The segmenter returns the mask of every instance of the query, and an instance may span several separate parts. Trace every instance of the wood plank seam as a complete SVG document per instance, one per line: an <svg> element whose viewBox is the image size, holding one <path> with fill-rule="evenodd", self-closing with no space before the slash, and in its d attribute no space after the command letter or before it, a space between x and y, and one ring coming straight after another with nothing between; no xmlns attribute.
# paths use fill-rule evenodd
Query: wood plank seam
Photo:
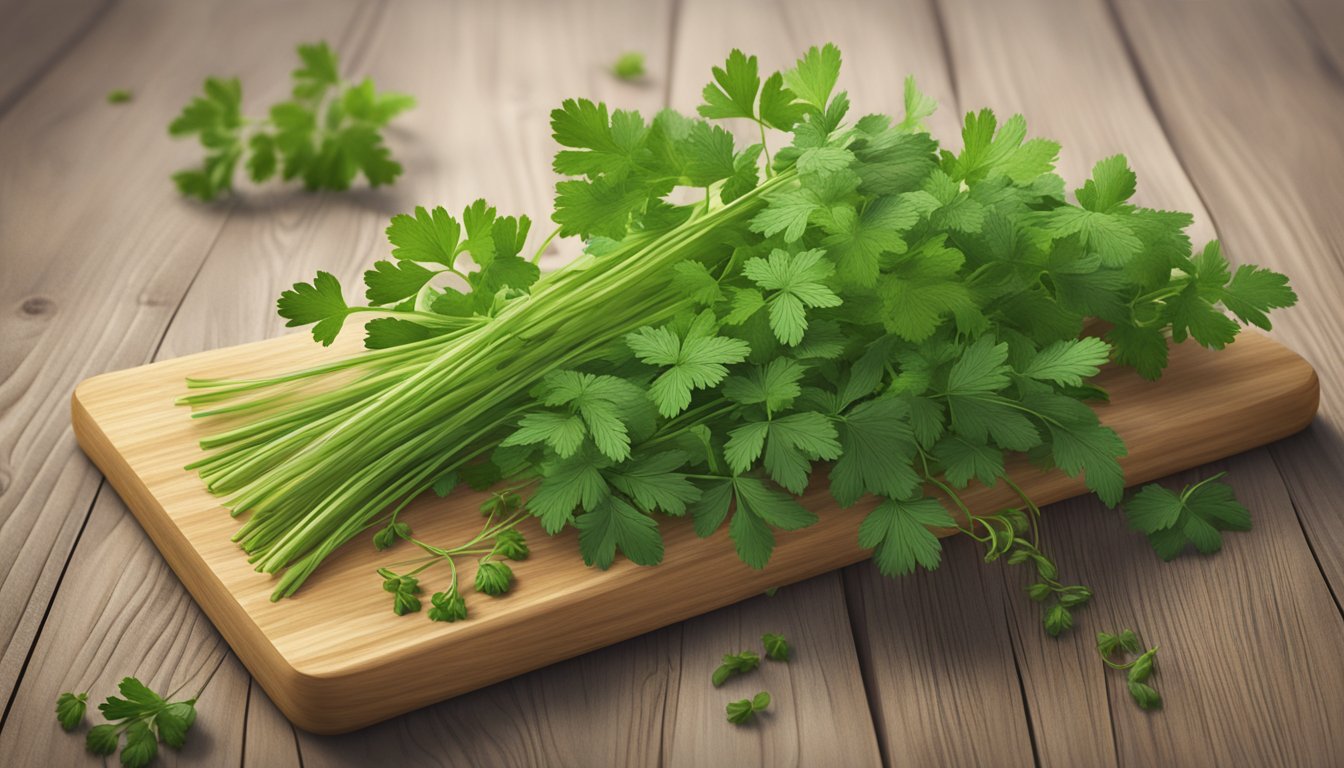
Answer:
<svg viewBox="0 0 1344 768"><path fill-rule="evenodd" d="M1331 581L1318 553L1316 544L1307 533L1306 523L1303 519L1297 497L1299 492L1283 470L1280 464L1281 459L1280 452L1273 444L1265 448L1269 457L1280 477L1289 499L1295 518L1298 522L1303 539L1307 547L1338 612L1344 619L1344 607L1334 585Z"/></svg>
<svg viewBox="0 0 1344 768"><path fill-rule="evenodd" d="M892 766L892 760L887 745L888 735L885 731L885 722L881 715L880 702L878 698L878 686L873 676L873 652L868 642L868 634L860 631L856 626L858 614L850 604L852 599L848 583L852 580L850 570L846 569L841 572L845 587L842 592L850 633L859 663L860 679L862 683L870 717L877 740L879 758L883 766Z"/></svg>
<svg viewBox="0 0 1344 768"><path fill-rule="evenodd" d="M1036 732L1035 722L1027 692L1025 679L1022 669L1022 661L1014 646L1011 654L1013 662L1014 672L1023 709L1024 719L1033 760L1036 766L1042 766L1041 751ZM1004 623L1011 633L1010 613L1007 601L1002 601L1000 606L1003 613Z"/></svg>
<svg viewBox="0 0 1344 768"><path fill-rule="evenodd" d="M89 503L79 529L61 566L61 571L48 599L41 619L35 632L12 688L7 694L3 714L0 714L0 731L3 731L21 686L24 676L31 661L56 598L73 558L73 554L82 538L98 498L107 484L105 479L100 479L98 488Z"/></svg>
<svg viewBox="0 0 1344 768"><path fill-rule="evenodd" d="M1156 95L1147 71L1138 55L1130 32L1121 19L1117 3L1121 0L1104 0L1112 26L1123 47L1128 63L1139 82L1149 108L1162 130L1180 165L1181 171L1195 191L1205 212L1218 231L1217 216L1208 202L1203 184L1188 166L1170 127L1170 121ZM1295 517L1302 532L1303 539L1340 615L1344 618L1344 606L1309 533L1297 499L1299 493L1296 484L1283 468L1283 449L1275 444L1256 449L1267 454L1288 493ZM1300 4L1297 0L1286 0L1296 27L1311 48L1320 65L1334 83L1344 92L1344 78ZM1333 265L1339 274L1344 275L1344 263L1336 261Z"/></svg>
<svg viewBox="0 0 1344 768"><path fill-rule="evenodd" d="M30 92L53 70L78 47L101 22L114 4L114 0L105 0L94 14L87 19L57 50L47 56L46 60L0 102L0 119L21 102L26 95Z"/></svg>

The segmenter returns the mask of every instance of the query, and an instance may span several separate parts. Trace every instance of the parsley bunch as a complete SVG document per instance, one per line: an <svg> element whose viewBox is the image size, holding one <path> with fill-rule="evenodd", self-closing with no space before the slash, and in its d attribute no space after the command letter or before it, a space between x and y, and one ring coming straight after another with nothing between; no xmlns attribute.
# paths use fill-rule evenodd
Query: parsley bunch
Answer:
<svg viewBox="0 0 1344 768"><path fill-rule="evenodd" d="M1109 506L1122 500L1124 444L1085 403L1106 395L1089 381L1111 360L1149 379L1160 377L1171 341L1223 348L1245 323L1269 328L1268 312L1297 300L1283 276L1254 266L1231 268L1214 242L1195 252L1185 231L1191 215L1136 206L1134 174L1123 156L1106 157L1071 197L1053 168L1060 146L1029 134L1020 115L1001 121L988 109L966 115L959 151L943 148L922 126L935 104L906 80L903 116L856 115L839 84L840 51L829 45L808 50L792 69L762 77L756 58L734 50L705 87L700 117L754 123L761 140L743 147L714 122L665 110L651 117L576 98L553 111L556 228L535 248L527 247L531 223L476 200L456 218L441 206L394 218L387 232L393 251L364 275L366 305L352 304L327 272L279 297L280 315L329 344L350 316L367 313L365 353L312 369L249 381L194 380L183 403L232 420L202 443L209 453L192 466L236 514L249 513L236 538L261 571L280 574L274 598L291 595L334 549L372 528L379 546L404 540L447 568L448 590L435 596L436 618L464 616L454 558L469 552L502 566L500 536L533 519L550 535L574 527L585 562L606 569L620 556L645 566L662 560L661 518L688 517L702 538L724 527L744 563L765 567L778 536L818 520L798 499L814 483L824 483L842 507L874 499L857 537L888 576L939 566L939 530L960 530L985 544L988 557L1034 567L1047 630L1062 633L1092 592L1063 582L1036 536L1039 510L1025 495L1016 509L973 515L959 495L968 485L1006 483L1005 456L1018 453L1084 481ZM397 524L398 510L425 489L447 492L460 481L508 495L480 537L454 550L415 540ZM553 237L579 237L587 247L577 261L542 277L535 263ZM392 571L395 597L409 611L420 576ZM510 580L494 566L477 572L477 590L491 595ZM767 151L767 129L788 132L788 145Z"/></svg>
<svg viewBox="0 0 1344 768"><path fill-rule="evenodd" d="M415 105L414 98L400 93L377 92L370 78L354 84L341 79L338 58L325 42L297 46L302 66L293 72L292 99L272 105L266 119L250 120L241 115L242 87L238 78L206 78L203 94L188 103L168 127L173 137L196 136L207 153L202 167L174 173L173 179L183 195L209 201L231 190L237 165L244 161L251 180L260 183L279 174L284 180L301 179L306 189L345 190L361 172L372 186L393 183L403 167L393 159L379 132L393 117Z"/></svg>

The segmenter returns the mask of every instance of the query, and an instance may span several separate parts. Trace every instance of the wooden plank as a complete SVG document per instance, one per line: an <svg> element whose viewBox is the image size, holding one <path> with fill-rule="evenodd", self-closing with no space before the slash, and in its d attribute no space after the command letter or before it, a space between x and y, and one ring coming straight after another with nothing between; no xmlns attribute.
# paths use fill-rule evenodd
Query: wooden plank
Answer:
<svg viewBox="0 0 1344 768"><path fill-rule="evenodd" d="M300 750L306 764L363 766L391 762L399 766L453 766L658 765L664 703L678 676L679 628L671 627L509 681L348 734L333 736L318 736L298 731Z"/></svg>
<svg viewBox="0 0 1344 768"><path fill-rule="evenodd" d="M68 423L68 394L79 380L97 372L147 361L227 216L228 206L205 207L181 201L168 177L173 171L200 158L200 148L168 140L164 128L209 73L235 72L254 85L248 101L281 97L288 87L279 79L264 87L264 76L291 68L292 42L298 34L333 36L349 16L348 6L328 6L319 20L303 19L308 5L286 5L264 29L250 26L260 2L220 7L204 4L128 2L117 7L24 99L23 108L0 118L0 274L0 306L11 308L0 315L0 559L7 564L0 587L0 691L9 699L62 568L98 489L98 473L77 451ZM130 85L140 93L132 108L109 110L103 98L108 89ZM221 32L248 27L235 46L208 45Z"/></svg>
<svg viewBox="0 0 1344 768"><path fill-rule="evenodd" d="M0 4L0 63L0 115L4 114L94 26L110 5L110 0L3 0Z"/></svg>
<svg viewBox="0 0 1344 768"><path fill-rule="evenodd" d="M1337 727L1344 710L1338 691L1344 683L1344 623L1332 608L1328 591L1310 557L1303 555L1304 541L1283 482L1272 482L1273 461L1259 450L1164 480L1173 489L1225 469L1239 499L1253 511L1255 530L1227 536L1224 551L1213 557L1186 556L1166 564L1157 559L1144 539L1126 528L1123 517L1086 498L1056 506L1046 532L1047 547L1070 563L1070 575L1095 589L1099 598L1080 617L1085 628L1037 652L1057 664L1087 664L1086 675L1102 678L1111 715L1115 761L1122 765L1329 765L1339 753L1341 738ZM1147 642L1161 644L1156 685L1166 700L1161 714L1144 713L1132 704L1120 675L1103 671L1092 646L1093 630L1127 628L1139 630ZM1025 635L1039 614L1020 601L1014 606ZM1060 666L1029 669L1030 657L1024 659L1024 673L1048 682ZM1069 694L1064 685L1050 684L1042 696Z"/></svg>
<svg viewBox="0 0 1344 768"><path fill-rule="evenodd" d="M246 699L248 679L215 630L166 568L145 534L109 489L95 506L69 569L0 735L0 750L13 765L79 765L88 760L83 742L86 727L71 735L62 733L51 718L56 695L63 691L90 691L92 703L116 692L118 680L132 674L163 693L183 685L184 699L209 680L200 700L199 720L180 755L184 763L194 765L239 765L245 710L232 704ZM103 722L91 703L89 722Z"/></svg>
<svg viewBox="0 0 1344 768"><path fill-rule="evenodd" d="M1234 460L1234 481L1259 520L1255 533L1240 537L1218 558L1186 560L1161 568L1141 538L1125 531L1121 515L1100 512L1098 503L1075 502L1048 510L1051 549L1067 574L1097 588L1096 605L1079 615L1084 630L1057 642L1042 635L1037 608L1018 596L1023 574L1007 574L1014 639L1041 761L1046 764L1267 763L1320 760L1333 743L1325 724L1337 719L1337 704L1317 705L1333 682L1286 687L1281 681L1294 676L1283 654L1310 658L1328 682L1341 675L1339 621L1282 491L1282 480L1264 450ZM1142 203L1196 213L1195 240L1212 236L1210 220L1151 110L1107 9L1100 3L1027 2L1008 7L944 1L960 90L966 105L990 104L1002 112L1024 111L1034 132L1059 139L1065 147L1062 171L1070 182L1083 179L1094 159L1125 150L1138 173ZM1142 630L1151 642L1162 642L1168 713L1155 717L1139 712L1096 660L1091 633L1122 625ZM1188 30L1203 26L1205 13L1174 23L1164 15L1160 24L1169 45L1187 49ZM1261 247L1233 250L1244 258L1272 265L1278 249ZM1230 680L1245 681L1261 708L1248 713L1244 700L1229 685ZM1283 623L1219 618L1223 616L1279 615ZM1232 650L1276 649L1266 657ZM1220 79L1209 72L1198 83ZM1289 323L1299 311L1280 314Z"/></svg>
<svg viewBox="0 0 1344 768"><path fill-rule="evenodd" d="M1287 12L1295 16L1302 44L1318 53L1322 57L1321 66L1325 77L1344 86L1344 6L1334 0L1289 0Z"/></svg>
<svg viewBox="0 0 1344 768"><path fill-rule="evenodd" d="M670 766L824 765L838 760L847 765L879 765L878 746L849 625L846 604L838 575L831 573L781 589L773 596L760 596L681 624L680 677L668 702L663 739L663 764ZM723 654L752 649L764 658L758 673L736 676L717 689L709 681ZM763 690L773 695L769 711L749 727L734 727L724 722L727 702L751 697ZM761 637L766 632L782 633L793 645L793 655L787 663L765 660Z"/></svg>
<svg viewBox="0 0 1344 768"><path fill-rule="evenodd" d="M1344 173L1344 148L1332 127L1344 123L1344 103L1337 70L1324 65L1325 55L1286 3L1237 1L1214 12L1197 4L1123 3L1117 9L1162 120L1219 228L1229 252L1290 274L1301 304L1275 320L1276 336L1300 350L1332 384L1344 376L1344 316L1337 310L1344 291L1344 227L1339 180ZM1344 518L1338 514L1338 501L1344 491L1344 389L1333 384L1323 389L1321 411L1313 428L1271 450L1320 567L1331 586L1337 607L1344 598Z"/></svg>
<svg viewBox="0 0 1344 768"><path fill-rule="evenodd" d="M887 765L899 766L958 765L1033 766L1033 745L1003 610L1003 586L996 574L988 571L972 541L959 537L945 541L942 566L935 572L923 572L901 579L886 578L870 563L848 568L845 577L855 634Z"/></svg>

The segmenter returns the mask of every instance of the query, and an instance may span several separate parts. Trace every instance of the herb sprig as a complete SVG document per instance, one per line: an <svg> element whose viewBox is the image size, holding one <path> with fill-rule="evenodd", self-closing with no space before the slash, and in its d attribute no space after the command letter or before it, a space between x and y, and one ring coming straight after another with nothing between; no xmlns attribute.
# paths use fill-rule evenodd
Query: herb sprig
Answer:
<svg viewBox="0 0 1344 768"><path fill-rule="evenodd" d="M109 696L97 708L109 722L93 726L86 735L86 747L89 752L102 756L111 755L121 746L120 761L125 768L144 768L156 757L160 741L175 749L184 746L187 733L196 720L196 702L200 694L184 700L172 701L178 690L161 697L135 677L124 677L118 685L119 696ZM57 718L64 730L71 731L83 721L89 693L65 692L58 697L56 707Z"/></svg>
<svg viewBox="0 0 1344 768"><path fill-rule="evenodd" d="M1222 546L1221 531L1248 531L1251 527L1251 518L1248 510L1236 500L1233 488L1219 480L1226 474L1219 473L1185 488L1178 494L1156 483L1144 486L1123 507L1131 527L1145 534L1159 557L1167 561L1174 559L1191 545L1203 555L1219 551Z"/></svg>
<svg viewBox="0 0 1344 768"><path fill-rule="evenodd" d="M1163 704L1161 696L1147 683L1156 668L1157 645L1145 650L1137 635L1129 629L1117 633L1098 632L1096 645L1103 662L1112 669L1126 671L1126 685L1131 696L1139 707L1145 710L1160 709ZM1135 656L1130 661L1121 663L1114 660L1117 653L1126 653Z"/></svg>
<svg viewBox="0 0 1344 768"><path fill-rule="evenodd" d="M196 136L207 153L202 167L179 171L172 176L182 195L209 201L232 190L237 165L244 161L250 178L259 183L278 175L285 180L300 179L307 189L347 190L361 172L373 187L394 182L404 169L391 155L380 132L392 118L415 105L414 98L404 94L376 91L371 78L355 83L342 79L338 57L325 42L297 46L301 66L293 72L292 98L269 107L267 118L252 120L242 115L242 86L238 78L206 78L202 95L188 103L167 129L173 137Z"/></svg>

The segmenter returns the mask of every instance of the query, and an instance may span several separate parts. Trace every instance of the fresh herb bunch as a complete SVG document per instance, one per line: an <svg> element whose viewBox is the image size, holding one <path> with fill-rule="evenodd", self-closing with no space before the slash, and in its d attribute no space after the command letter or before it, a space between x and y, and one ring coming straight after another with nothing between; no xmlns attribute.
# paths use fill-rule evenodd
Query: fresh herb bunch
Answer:
<svg viewBox="0 0 1344 768"><path fill-rule="evenodd" d="M134 677L125 677L117 687L121 696L110 696L97 708L109 722L92 727L86 735L86 748L93 754L105 756L116 752L124 735L126 743L121 748L120 763L127 768L142 768L152 762L157 754L160 741L174 748L182 748L186 735L196 720L196 697L179 701L170 701L176 691L165 697L156 693ZM56 708L57 718L64 730L71 731L83 721L89 693L66 692L58 697Z"/></svg>
<svg viewBox="0 0 1344 768"><path fill-rule="evenodd" d="M301 179L307 189L345 190L361 172L372 187L392 183L402 173L402 166L392 158L380 132L393 117L415 105L414 98L400 93L377 92L370 78L356 84L341 79L338 58L325 42L297 46L302 67L293 71L292 99L272 105L266 119L250 120L241 115L242 87L238 78L206 78L203 94L192 100L168 128L173 137L197 136L206 153L203 167L179 171L172 177L183 195L209 201L232 190L236 167L246 155L246 168L253 182L262 182L279 174L284 180Z"/></svg>
<svg viewBox="0 0 1344 768"><path fill-rule="evenodd" d="M970 483L1006 483L1004 455L1018 452L1084 481L1109 506L1121 501L1123 443L1084 402L1105 395L1088 381L1111 359L1155 380L1166 366L1168 338L1220 348L1233 341L1241 321L1269 329L1268 311L1296 302L1284 276L1253 266L1231 268L1214 242L1195 254L1185 233L1191 215L1134 206L1135 176L1122 155L1103 159L1070 200L1054 167L1058 144L1028 135L1020 115L1000 123L988 109L966 115L960 152L941 148L922 126L936 105L906 80L904 116L851 116L847 94L836 91L841 52L831 45L810 49L792 69L761 79L756 58L734 50L705 89L700 115L757 124L762 141L740 148L720 126L665 109L652 118L584 100L567 100L551 116L558 144L554 230L528 258L523 254L531 224L476 201L457 219L440 207L394 218L387 232L394 251L364 275L366 306L352 306L327 272L281 295L279 313L329 345L351 314L370 313L363 355L263 381L195 381L183 403L247 420L202 442L209 454L192 466L236 514L251 513L236 537L261 571L281 574L273 598L292 594L332 551L370 528L402 539L396 512L418 493L464 481L518 495L506 521L536 518L549 534L574 526L585 562L606 569L619 553L641 566L661 561L660 516L690 516L700 537L726 526L743 562L760 569L770 558L777 532L803 528L818 518L797 500L812 482L826 482L842 507L877 497L858 534L886 575L939 566L940 542L931 529L961 530L986 544L988 558L1033 565L1049 631L1063 632L1090 591L1058 581L1055 564L1039 550L1036 505L973 516L958 494ZM572 264L541 277L535 263L555 236L582 238L586 252ZM791 134L772 159L766 147L767 127ZM703 190L703 201L681 205L671 193L686 186Z"/></svg>

